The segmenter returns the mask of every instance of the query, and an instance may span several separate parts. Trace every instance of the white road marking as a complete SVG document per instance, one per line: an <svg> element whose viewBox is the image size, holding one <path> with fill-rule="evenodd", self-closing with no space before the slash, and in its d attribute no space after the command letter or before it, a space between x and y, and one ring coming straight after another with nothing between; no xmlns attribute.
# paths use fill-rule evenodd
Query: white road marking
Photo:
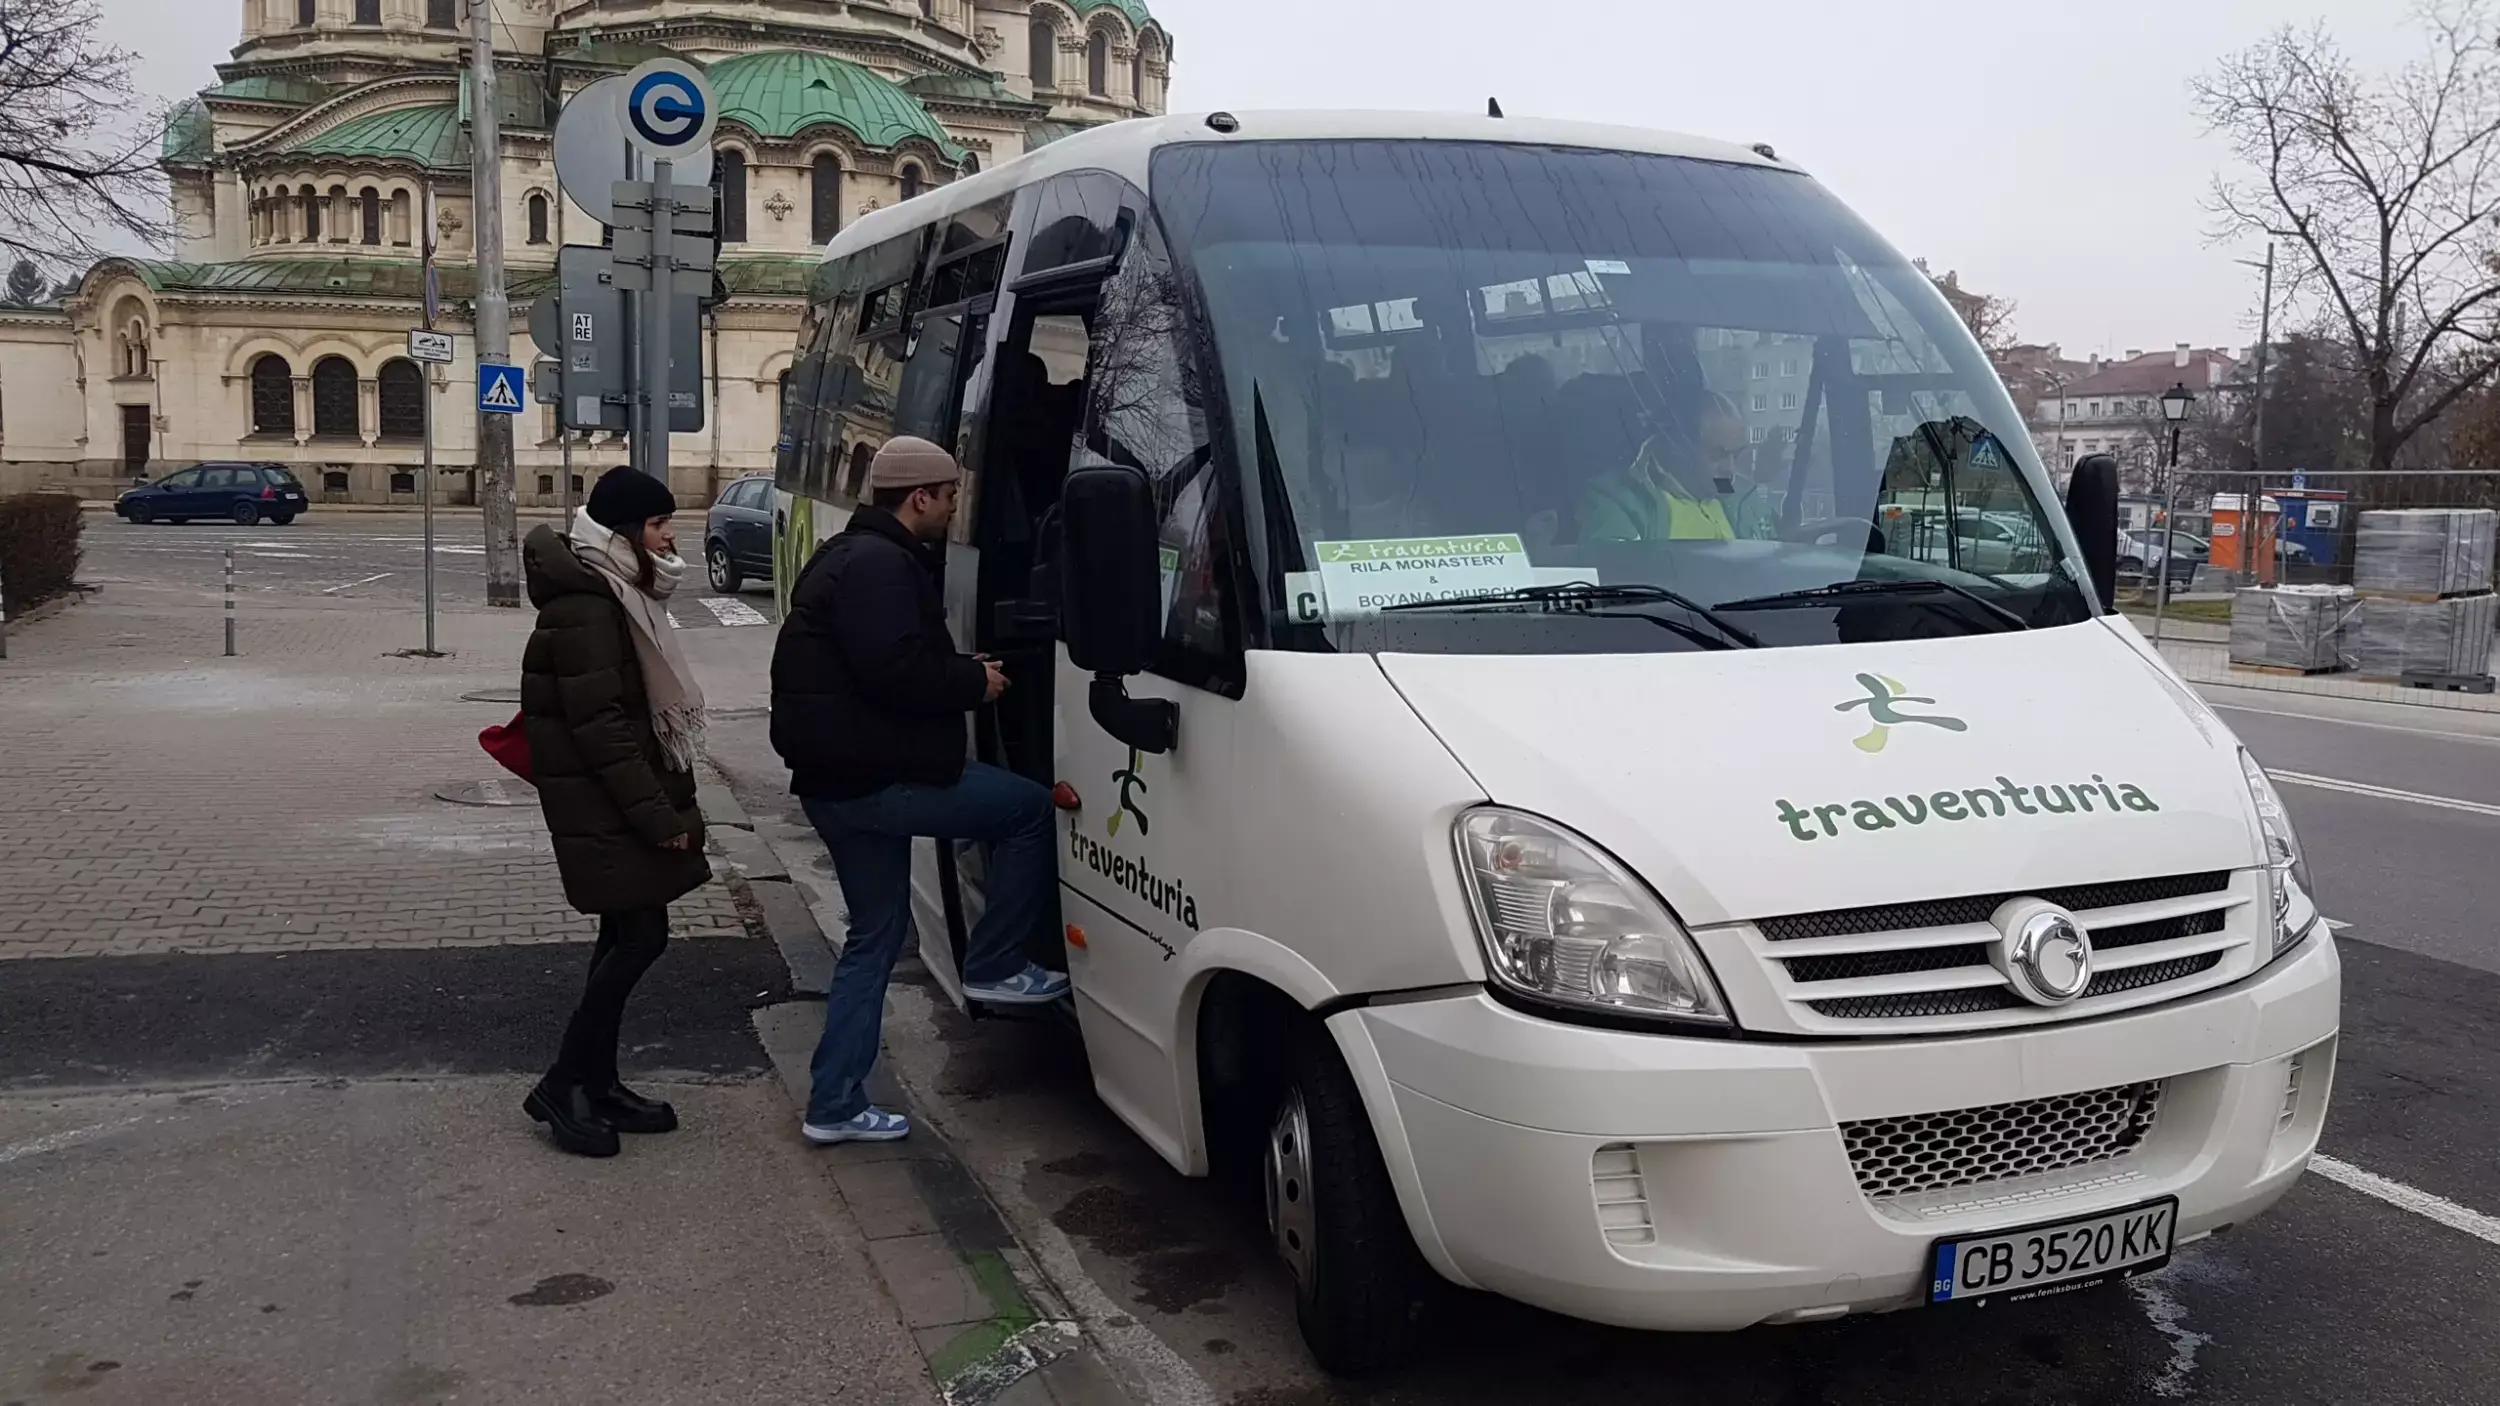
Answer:
<svg viewBox="0 0 2500 1406"><path fill-rule="evenodd" d="M725 626L756 626L769 624L767 617L742 601L724 597L709 596L700 598L700 602Z"/></svg>
<svg viewBox="0 0 2500 1406"><path fill-rule="evenodd" d="M313 554L292 551L251 551L246 554L253 559L265 560L269 559L314 560Z"/></svg>
<svg viewBox="0 0 2500 1406"><path fill-rule="evenodd" d="M2429 1192L2378 1175L2321 1153L2310 1161L2310 1170L2328 1179L2402 1209L2500 1247L2500 1220Z"/></svg>
<svg viewBox="0 0 2500 1406"><path fill-rule="evenodd" d="M664 609L663 614L672 629L680 629L684 628L683 624L672 611Z"/></svg>
<svg viewBox="0 0 2500 1406"><path fill-rule="evenodd" d="M2159 1277L2140 1277L2127 1281L2127 1286L2153 1327L2169 1342L2170 1354L2159 1375L2149 1385L2153 1394L2164 1399L2184 1399L2193 1395L2192 1382L2200 1349L2213 1343L2212 1336L2186 1327L2186 1307Z"/></svg>
<svg viewBox="0 0 2500 1406"><path fill-rule="evenodd" d="M145 1115L141 1115L60 1131L23 1142L0 1147L0 1165L24 1158L42 1155L68 1148L146 1121Z"/></svg>
<svg viewBox="0 0 2500 1406"><path fill-rule="evenodd" d="M2238 712L2394 732L2484 746L2500 745L2500 737L2488 736L2437 729L2279 709L2262 708L2239 704L2209 702L2208 706L2220 712Z"/></svg>
<svg viewBox="0 0 2500 1406"><path fill-rule="evenodd" d="M2280 770L2269 770L2268 774L2276 781L2302 786L2492 816L2500 816L2500 805L2485 803L2408 791L2366 783Z"/></svg>
<svg viewBox="0 0 2500 1406"><path fill-rule="evenodd" d="M2324 920L2330 932L2339 933L2348 929L2352 926L2349 922L2329 918Z"/></svg>
<svg viewBox="0 0 2500 1406"><path fill-rule="evenodd" d="M325 589L322 594L333 595L385 579L396 573L384 572L355 581L345 583Z"/></svg>

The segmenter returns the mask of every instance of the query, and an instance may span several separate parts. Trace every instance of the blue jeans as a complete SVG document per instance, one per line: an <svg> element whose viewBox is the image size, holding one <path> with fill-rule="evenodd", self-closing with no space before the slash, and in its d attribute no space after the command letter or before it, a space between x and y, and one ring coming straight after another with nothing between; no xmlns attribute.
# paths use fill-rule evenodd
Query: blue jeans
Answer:
<svg viewBox="0 0 2500 1406"><path fill-rule="evenodd" d="M990 847L985 911L969 935L963 975L967 982L1001 981L1025 969L1027 939L1054 919L1057 894L1053 810L1049 790L1015 772L973 761L952 788L899 784L856 799L801 798L803 810L828 847L848 909L848 934L829 984L824 1031L814 1055L808 1121L822 1126L846 1121L870 1106L864 1086L879 1051L885 991L894 966L913 935L910 887L911 847L914 837L985 841Z"/></svg>

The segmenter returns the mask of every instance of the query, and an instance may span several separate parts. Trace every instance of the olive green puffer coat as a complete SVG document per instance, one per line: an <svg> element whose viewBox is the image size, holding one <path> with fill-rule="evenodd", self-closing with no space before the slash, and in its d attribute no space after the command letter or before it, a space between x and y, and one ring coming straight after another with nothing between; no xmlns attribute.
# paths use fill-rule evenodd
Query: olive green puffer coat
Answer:
<svg viewBox="0 0 2500 1406"><path fill-rule="evenodd" d="M584 913L599 914L664 906L709 881L694 776L671 766L657 739L627 616L603 579L577 559L569 542L549 525L534 528L523 547L528 593L540 616L523 655L522 706L539 794L569 903ZM664 849L662 843L679 834L693 837L687 850Z"/></svg>

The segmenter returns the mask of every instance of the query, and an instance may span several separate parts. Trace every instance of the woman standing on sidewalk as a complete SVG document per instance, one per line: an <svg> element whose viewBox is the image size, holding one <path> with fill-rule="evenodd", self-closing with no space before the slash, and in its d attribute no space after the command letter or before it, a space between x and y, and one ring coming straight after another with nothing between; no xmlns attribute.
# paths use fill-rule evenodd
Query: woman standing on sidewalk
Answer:
<svg viewBox="0 0 2500 1406"><path fill-rule="evenodd" d="M643 1098L619 1082L617 1050L623 1005L667 943L667 904L709 881L693 767L705 700L675 642L663 603L686 573L669 523L677 505L666 486L622 466L605 473L566 532L541 524L525 540L524 560L530 598L540 614L523 659L522 704L535 778L568 900L577 910L599 917L599 934L581 1004L571 1018L556 1063L527 1097L524 1108L569 1152L610 1157L619 1151L618 1133L664 1133L678 1126L671 1105Z"/></svg>

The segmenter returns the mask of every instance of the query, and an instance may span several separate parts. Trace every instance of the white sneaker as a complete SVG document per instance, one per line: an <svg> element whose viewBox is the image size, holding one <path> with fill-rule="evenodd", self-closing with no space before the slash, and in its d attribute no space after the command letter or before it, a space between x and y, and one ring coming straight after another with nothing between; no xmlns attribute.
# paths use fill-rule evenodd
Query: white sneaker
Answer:
<svg viewBox="0 0 2500 1406"><path fill-rule="evenodd" d="M1071 989L1069 979L1063 974L1029 963L1023 971L1001 981L965 984L965 995L968 1000L997 1005L1047 1005L1066 997Z"/></svg>
<svg viewBox="0 0 2500 1406"><path fill-rule="evenodd" d="M871 1107L850 1119L829 1126L802 1121L803 1136L814 1145L827 1146L850 1142L887 1142L900 1140L908 1136L912 1128L906 1116Z"/></svg>

